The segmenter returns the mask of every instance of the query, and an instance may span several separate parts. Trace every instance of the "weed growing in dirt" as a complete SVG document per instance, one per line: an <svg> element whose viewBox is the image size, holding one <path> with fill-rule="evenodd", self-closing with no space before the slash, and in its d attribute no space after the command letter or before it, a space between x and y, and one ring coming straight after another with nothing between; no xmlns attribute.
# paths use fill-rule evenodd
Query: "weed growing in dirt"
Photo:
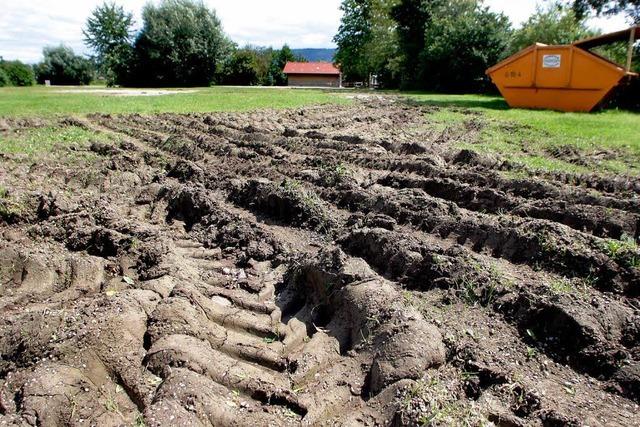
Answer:
<svg viewBox="0 0 640 427"><path fill-rule="evenodd" d="M14 222L28 211L27 206L22 202L12 197L8 189L0 186L0 221L4 221L8 223L12 223Z"/></svg>
<svg viewBox="0 0 640 427"><path fill-rule="evenodd" d="M347 166L342 163L335 164L322 164L320 167L320 176L323 186L329 187L333 187L343 183L347 181L351 174Z"/></svg>
<svg viewBox="0 0 640 427"><path fill-rule="evenodd" d="M609 239L605 242L604 249L607 254L616 262L621 265L631 268L640 268L640 250L636 241L632 238L628 236L622 236L621 240Z"/></svg>
<svg viewBox="0 0 640 427"><path fill-rule="evenodd" d="M555 295L571 295L582 296L586 295L588 285L587 285L586 281L578 279L569 279L564 277L559 279L554 280L548 285L551 292Z"/></svg>
<svg viewBox="0 0 640 427"><path fill-rule="evenodd" d="M489 424L472 402L462 400L448 389L453 384L445 384L435 377L427 380L419 380L411 387L402 391L402 404L400 415L403 425L438 426L476 426Z"/></svg>

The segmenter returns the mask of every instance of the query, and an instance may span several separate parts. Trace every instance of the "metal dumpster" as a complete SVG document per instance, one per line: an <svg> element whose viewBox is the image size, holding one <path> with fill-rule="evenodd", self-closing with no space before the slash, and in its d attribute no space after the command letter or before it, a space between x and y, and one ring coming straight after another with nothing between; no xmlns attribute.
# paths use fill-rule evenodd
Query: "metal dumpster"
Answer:
<svg viewBox="0 0 640 427"><path fill-rule="evenodd" d="M565 111L591 111L611 93L624 79L639 76L630 70L634 42L640 38L640 27L633 27L626 30L576 42L570 45L552 45L536 44L519 52L490 68L486 72L511 107L560 110ZM630 41L626 66L616 64L588 50L595 47L623 40Z"/></svg>

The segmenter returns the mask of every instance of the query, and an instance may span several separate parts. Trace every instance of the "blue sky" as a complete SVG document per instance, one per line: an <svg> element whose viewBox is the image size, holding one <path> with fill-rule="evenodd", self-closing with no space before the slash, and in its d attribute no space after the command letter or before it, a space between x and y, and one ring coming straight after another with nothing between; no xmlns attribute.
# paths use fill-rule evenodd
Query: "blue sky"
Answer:
<svg viewBox="0 0 640 427"><path fill-rule="evenodd" d="M236 42L241 45L249 43L262 46L280 46L285 43L295 48L312 47L333 47L332 38L338 27L341 15L339 10L340 0L203 0L206 4L216 10L223 23L225 32ZM0 55L6 59L18 59L28 62L40 61L43 47L62 43L85 55L89 53L82 41L82 28L91 11L103 0L6 0L0 19ZM514 25L518 25L534 11L537 0L486 0L485 4L494 10L502 12L509 16ZM606 31L626 28L623 17L593 20L590 24ZM133 13L139 25L140 11L147 0L115 0Z"/></svg>

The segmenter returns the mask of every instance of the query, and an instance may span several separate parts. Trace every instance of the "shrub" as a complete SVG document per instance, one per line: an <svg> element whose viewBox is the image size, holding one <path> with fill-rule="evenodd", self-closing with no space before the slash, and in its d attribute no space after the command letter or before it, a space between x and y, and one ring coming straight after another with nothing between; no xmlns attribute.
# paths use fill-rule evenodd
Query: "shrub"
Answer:
<svg viewBox="0 0 640 427"><path fill-rule="evenodd" d="M0 87L2 87L9 86L11 83L9 77L5 71L3 70L5 69L0 68Z"/></svg>
<svg viewBox="0 0 640 427"><path fill-rule="evenodd" d="M0 64L0 68L2 68L8 77L11 84L15 86L30 86L35 84L35 79L34 72L31 66L16 60L17 61L3 61Z"/></svg>
<svg viewBox="0 0 640 427"><path fill-rule="evenodd" d="M58 47L45 47L43 50L44 60L39 64L35 68L37 79L39 83L44 83L45 80L50 80L52 84L65 85L70 85L89 84L93 77L93 66L90 60L74 54L72 49L61 45Z"/></svg>

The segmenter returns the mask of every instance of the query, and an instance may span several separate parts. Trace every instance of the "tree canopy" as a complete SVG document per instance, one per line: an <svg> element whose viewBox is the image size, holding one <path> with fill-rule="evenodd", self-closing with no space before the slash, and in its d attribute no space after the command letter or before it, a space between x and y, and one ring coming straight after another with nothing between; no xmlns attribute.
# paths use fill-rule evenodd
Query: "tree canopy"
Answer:
<svg viewBox="0 0 640 427"><path fill-rule="evenodd" d="M91 61L83 57L76 55L71 48L61 45L57 47L44 47L43 52L44 60L34 67L37 81L42 84L46 80L50 80L52 84L63 85L85 85L90 83L94 75L94 68Z"/></svg>
<svg viewBox="0 0 640 427"><path fill-rule="evenodd" d="M106 78L109 84L122 84L127 82L133 70L134 60L133 49L131 45L133 38L133 15L114 3L106 2L94 9L87 22L83 32L85 44L96 51L96 61L102 73Z"/></svg>
<svg viewBox="0 0 640 427"><path fill-rule="evenodd" d="M189 0L163 0L157 6L151 3L145 6L142 13L143 27L135 43L135 49L138 61L140 83L157 86L207 86L213 82L217 68L230 52L232 44L223 33L221 23L214 11L206 7L203 3Z"/></svg>
<svg viewBox="0 0 640 427"><path fill-rule="evenodd" d="M597 15L612 15L624 13L632 23L640 24L640 0L573 0L573 8L578 18L586 18L591 11Z"/></svg>
<svg viewBox="0 0 640 427"><path fill-rule="evenodd" d="M514 33L510 43L509 52L514 53L537 42L548 44L568 44L581 39L595 35L596 31L589 29L586 24L586 17L578 18L572 8L559 3L551 3L545 7L538 5L535 13L518 29Z"/></svg>

